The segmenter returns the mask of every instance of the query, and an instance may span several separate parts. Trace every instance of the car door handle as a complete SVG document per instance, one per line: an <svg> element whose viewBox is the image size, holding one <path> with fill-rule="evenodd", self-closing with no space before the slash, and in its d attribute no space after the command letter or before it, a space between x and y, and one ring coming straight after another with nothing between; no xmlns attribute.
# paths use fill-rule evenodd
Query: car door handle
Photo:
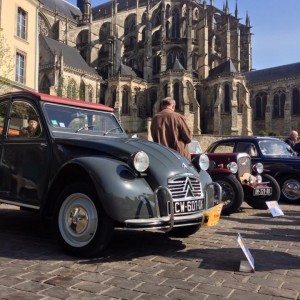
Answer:
<svg viewBox="0 0 300 300"><path fill-rule="evenodd" d="M42 148L46 148L47 146L47 144L45 143L40 143L40 147Z"/></svg>

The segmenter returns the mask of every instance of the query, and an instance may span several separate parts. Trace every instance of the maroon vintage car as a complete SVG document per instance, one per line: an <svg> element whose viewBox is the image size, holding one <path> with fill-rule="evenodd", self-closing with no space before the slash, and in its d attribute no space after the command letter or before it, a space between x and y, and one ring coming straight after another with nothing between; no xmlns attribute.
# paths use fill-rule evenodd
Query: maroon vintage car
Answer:
<svg viewBox="0 0 300 300"><path fill-rule="evenodd" d="M222 189L222 200L224 203L222 214L230 214L238 211L243 201L252 207L258 209L267 209L265 202L268 201L278 201L280 196L280 188L276 180L272 176L263 173L263 165L259 163L252 165L250 156L246 153L206 153L210 160L211 167L208 171L213 180L221 185ZM192 160L197 166L199 158L199 154L202 153L201 147L197 141L192 141L189 147L192 154Z"/></svg>

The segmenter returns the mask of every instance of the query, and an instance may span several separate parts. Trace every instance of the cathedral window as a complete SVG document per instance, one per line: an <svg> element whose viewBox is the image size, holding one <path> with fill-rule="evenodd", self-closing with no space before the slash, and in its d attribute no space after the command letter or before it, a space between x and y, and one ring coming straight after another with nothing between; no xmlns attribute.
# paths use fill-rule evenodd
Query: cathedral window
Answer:
<svg viewBox="0 0 300 300"><path fill-rule="evenodd" d="M129 113L129 91L128 89L124 89L122 93L122 114L124 115L128 115Z"/></svg>
<svg viewBox="0 0 300 300"><path fill-rule="evenodd" d="M150 100L150 109L148 113L148 116L152 117L153 113L153 109L155 104L157 100L157 93L156 89L151 89L149 94Z"/></svg>
<svg viewBox="0 0 300 300"><path fill-rule="evenodd" d="M169 39L170 37L170 23L168 20L166 23L166 38Z"/></svg>
<svg viewBox="0 0 300 300"><path fill-rule="evenodd" d="M67 96L68 98L77 99L78 90L77 89L77 85L75 81L76 80L71 79L68 84L67 89Z"/></svg>
<svg viewBox="0 0 300 300"><path fill-rule="evenodd" d="M243 113L243 109L242 96L242 89L240 85L237 85L236 97L237 99L238 109L237 107L238 113Z"/></svg>
<svg viewBox="0 0 300 300"><path fill-rule="evenodd" d="M93 90L93 88L90 84L88 87L88 99L91 103L92 102L94 93Z"/></svg>
<svg viewBox="0 0 300 300"><path fill-rule="evenodd" d="M168 83L166 83L163 88L164 92L164 97L167 97L168 95Z"/></svg>
<svg viewBox="0 0 300 300"><path fill-rule="evenodd" d="M267 94L265 93L259 93L255 98L255 119L259 120L260 119L264 119L265 117L266 110L267 98Z"/></svg>
<svg viewBox="0 0 300 300"><path fill-rule="evenodd" d="M159 56L154 56L153 61L153 74L158 74L160 71L160 67L161 61Z"/></svg>
<svg viewBox="0 0 300 300"><path fill-rule="evenodd" d="M274 95L273 100L273 117L276 118L283 118L284 116L284 112L285 100L286 98L285 93L281 92L278 92Z"/></svg>
<svg viewBox="0 0 300 300"><path fill-rule="evenodd" d="M51 84L49 78L45 75L42 80L40 86L40 92L48 94L50 93L50 88Z"/></svg>
<svg viewBox="0 0 300 300"><path fill-rule="evenodd" d="M292 94L292 114L295 115L300 115L300 93L299 88L294 88Z"/></svg>
<svg viewBox="0 0 300 300"><path fill-rule="evenodd" d="M180 38L180 14L178 9L176 8L175 8L172 13L172 38Z"/></svg>
<svg viewBox="0 0 300 300"><path fill-rule="evenodd" d="M230 108L230 89L228 84L226 84L224 88L225 89L224 94L224 99L223 112L226 113L230 113L231 109Z"/></svg>
<svg viewBox="0 0 300 300"><path fill-rule="evenodd" d="M166 6L166 18L168 19L170 16L170 6L168 3Z"/></svg>
<svg viewBox="0 0 300 300"><path fill-rule="evenodd" d="M179 111L181 110L180 101L180 86L178 82L176 82L173 86L173 91L174 99L176 103L176 110L180 110Z"/></svg>
<svg viewBox="0 0 300 300"><path fill-rule="evenodd" d="M85 91L86 93L85 83L82 81L81 80L79 91L79 99L82 100L86 100Z"/></svg>
<svg viewBox="0 0 300 300"><path fill-rule="evenodd" d="M117 94L116 89L113 89L111 93L112 102L112 106L114 109L116 101L117 97Z"/></svg>
<svg viewBox="0 0 300 300"><path fill-rule="evenodd" d="M88 30L83 30L78 34L76 42L77 49L79 50L80 54L86 62L87 58L88 48L88 34L89 36Z"/></svg>
<svg viewBox="0 0 300 300"><path fill-rule="evenodd" d="M179 48L174 48L170 50L167 55L167 67L168 69L172 69L173 66L176 59L176 57L184 68L185 66L185 56L183 50Z"/></svg>
<svg viewBox="0 0 300 300"><path fill-rule="evenodd" d="M111 23L107 22L103 24L100 29L99 34L99 42L106 42L108 39L110 35L111 25Z"/></svg>

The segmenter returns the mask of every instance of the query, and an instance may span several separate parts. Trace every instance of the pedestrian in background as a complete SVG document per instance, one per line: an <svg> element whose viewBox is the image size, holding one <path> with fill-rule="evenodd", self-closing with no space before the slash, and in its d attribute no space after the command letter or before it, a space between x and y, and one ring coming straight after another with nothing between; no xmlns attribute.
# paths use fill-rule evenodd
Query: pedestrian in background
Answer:
<svg viewBox="0 0 300 300"><path fill-rule="evenodd" d="M289 137L285 139L285 143L287 143L294 151L294 147L297 142L298 138L298 132L296 130L292 130L289 135Z"/></svg>
<svg viewBox="0 0 300 300"><path fill-rule="evenodd" d="M151 134L154 142L158 143L177 151L182 155L189 159L190 159L190 153L187 145L191 142L192 137L192 133L186 122L186 120L184 116L176 112L175 111L176 103L174 99L170 97L165 97L161 102L160 107L161 111L154 116L151 125Z"/></svg>

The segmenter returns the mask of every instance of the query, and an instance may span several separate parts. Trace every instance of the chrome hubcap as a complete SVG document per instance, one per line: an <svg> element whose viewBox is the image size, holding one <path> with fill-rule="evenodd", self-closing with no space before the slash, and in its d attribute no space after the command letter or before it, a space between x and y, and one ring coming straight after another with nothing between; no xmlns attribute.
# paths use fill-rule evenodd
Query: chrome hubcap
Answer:
<svg viewBox="0 0 300 300"><path fill-rule="evenodd" d="M282 187L282 192L285 197L291 200L296 200L300 198L300 183L298 180L294 179L290 179L285 181Z"/></svg>
<svg viewBox="0 0 300 300"><path fill-rule="evenodd" d="M96 232L98 225L98 217L97 210L93 202L87 195L79 193L75 193L70 195L66 198L62 204L59 212L58 221L59 229L62 236L65 242L74 247L82 247L88 244L93 238Z"/></svg>

